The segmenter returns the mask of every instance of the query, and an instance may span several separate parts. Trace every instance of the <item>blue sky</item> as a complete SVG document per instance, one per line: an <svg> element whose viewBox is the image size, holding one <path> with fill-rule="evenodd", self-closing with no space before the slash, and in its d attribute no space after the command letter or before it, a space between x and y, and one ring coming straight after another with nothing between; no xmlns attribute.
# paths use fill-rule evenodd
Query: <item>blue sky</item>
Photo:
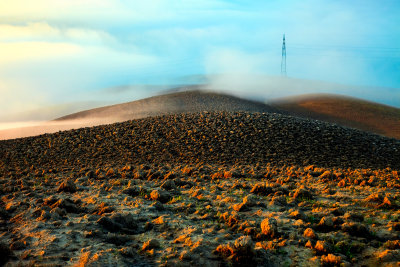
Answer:
<svg viewBox="0 0 400 267"><path fill-rule="evenodd" d="M194 75L211 75L223 73L240 73L275 76L280 74L282 33L286 33L287 49L287 74L292 78L323 81L368 88L367 98L394 105L400 104L391 100L400 96L400 2L396 0L388 1L313 1L196 1L190 0L172 1L72 0L68 1L40 0L35 1L21 0L8 1L0 0L0 92L1 120L23 112L76 102L86 103L87 107L101 103L130 100L148 96L154 93L146 87L133 87L129 95L114 97L106 94L111 90L103 90L114 86L151 84L166 85L184 81L183 77ZM350 86L347 93L344 89L339 93L355 95ZM356 95L362 96L359 89Z"/></svg>

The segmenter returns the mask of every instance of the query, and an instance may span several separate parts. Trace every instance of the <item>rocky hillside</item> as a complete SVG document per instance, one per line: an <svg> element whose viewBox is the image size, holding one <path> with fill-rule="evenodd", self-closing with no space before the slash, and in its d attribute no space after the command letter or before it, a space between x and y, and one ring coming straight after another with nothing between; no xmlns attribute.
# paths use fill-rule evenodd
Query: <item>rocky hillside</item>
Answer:
<svg viewBox="0 0 400 267"><path fill-rule="evenodd" d="M0 164L5 168L25 168L35 166L50 168L65 166L95 167L103 164L180 163L258 164L274 163L279 165L292 164L304 165L311 164L328 167L381 168L390 167L400 169L400 141L379 136L327 123L271 113L253 113L203 112L160 116L89 128L68 131L28 138L0 141Z"/></svg>
<svg viewBox="0 0 400 267"><path fill-rule="evenodd" d="M263 103L240 98L230 95L219 93L195 90L190 91L176 92L152 97L136 101L93 109L80 112L69 115L56 119L56 121L69 120L95 119L100 118L115 118L116 121L121 121L159 115L181 113L185 112L220 111L225 111L229 112L236 111L263 112L277 112L277 109Z"/></svg>
<svg viewBox="0 0 400 267"><path fill-rule="evenodd" d="M0 266L265 266L395 266L400 259L400 141L317 121L270 113L233 112L201 112L159 116L113 124L0 142Z"/></svg>

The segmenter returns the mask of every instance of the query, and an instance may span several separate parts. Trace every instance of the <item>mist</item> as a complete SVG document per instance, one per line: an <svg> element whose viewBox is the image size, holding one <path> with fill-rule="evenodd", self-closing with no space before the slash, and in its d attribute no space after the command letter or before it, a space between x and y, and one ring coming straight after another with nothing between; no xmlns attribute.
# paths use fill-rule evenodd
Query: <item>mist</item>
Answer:
<svg viewBox="0 0 400 267"><path fill-rule="evenodd" d="M375 1L326 1L323 6L315 0L295 1L204 1L200 4L194 1L178 2L163 0L156 3L102 0L80 1L62 1L40 0L41 5L34 5L24 0L18 0L2 6L0 30L0 128L21 126L45 122L79 111L146 98L154 95L166 93L175 88L201 84L204 89L221 91L246 98L268 101L282 97L313 93L328 93L352 96L393 106L400 107L400 49L396 46L400 41L399 2L390 0L383 4ZM288 77L280 77L282 34L286 34L287 62Z"/></svg>
<svg viewBox="0 0 400 267"><path fill-rule="evenodd" d="M207 76L209 83L203 87L212 90L218 90L238 96L255 100L266 102L272 101L281 98L290 97L294 97L306 94L337 94L371 101L396 107L400 107L400 90L394 88L376 87L348 85L314 80L308 80L289 77L254 74L233 73L231 74L224 74Z"/></svg>

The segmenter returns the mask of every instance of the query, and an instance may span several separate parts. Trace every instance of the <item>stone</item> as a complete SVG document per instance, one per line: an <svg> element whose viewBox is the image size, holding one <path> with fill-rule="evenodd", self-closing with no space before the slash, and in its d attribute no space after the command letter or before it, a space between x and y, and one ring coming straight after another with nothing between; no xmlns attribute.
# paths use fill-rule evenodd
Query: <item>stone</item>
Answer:
<svg viewBox="0 0 400 267"><path fill-rule="evenodd" d="M233 246L236 253L244 254L253 254L254 252L254 244L250 236L242 236L238 238L235 241Z"/></svg>
<svg viewBox="0 0 400 267"><path fill-rule="evenodd" d="M311 239L316 239L317 237L317 236L313 229L312 228L309 228L305 229L305 230L303 234L304 237Z"/></svg>
<svg viewBox="0 0 400 267"><path fill-rule="evenodd" d="M256 204L257 199L254 195L251 194L247 195L247 196L243 198L243 204L244 204L249 207L255 206Z"/></svg>
<svg viewBox="0 0 400 267"><path fill-rule="evenodd" d="M123 193L128 195L134 197L139 195L141 190L140 187L134 185L132 186L128 186L130 187L126 188L122 191Z"/></svg>
<svg viewBox="0 0 400 267"><path fill-rule="evenodd" d="M276 219L272 218L265 218L261 223L261 230L263 234L271 238L277 237L278 233L277 223Z"/></svg>
<svg viewBox="0 0 400 267"><path fill-rule="evenodd" d="M250 192L251 193L259 195L261 195L265 196L271 194L269 193L273 193L273 191L272 187L264 185L266 184L260 183L259 183L254 185Z"/></svg>
<svg viewBox="0 0 400 267"><path fill-rule="evenodd" d="M320 221L318 224L318 228L323 231L328 231L333 229L334 225L333 219L332 216L324 216Z"/></svg>
<svg viewBox="0 0 400 267"><path fill-rule="evenodd" d="M162 188L169 191L172 190L176 189L177 188L174 181L172 180L167 180L161 185L161 189Z"/></svg>
<svg viewBox="0 0 400 267"><path fill-rule="evenodd" d="M160 247L160 242L156 239L151 239L149 240L143 244L142 249L143 251L148 250L155 249Z"/></svg>
<svg viewBox="0 0 400 267"><path fill-rule="evenodd" d="M326 254L332 251L333 250L333 246L329 243L326 241L324 241L318 240L315 245L314 248L317 252L317 253L322 254Z"/></svg>
<svg viewBox="0 0 400 267"><path fill-rule="evenodd" d="M153 190L150 194L150 198L153 200L156 200L162 202L160 203L165 203L169 201L171 198L171 194L168 192L163 190L155 189L157 190Z"/></svg>
<svg viewBox="0 0 400 267"><path fill-rule="evenodd" d="M342 225L342 229L343 231L348 233L353 236L369 238L370 236L370 232L366 226L362 224L358 223L354 223L353 222L349 223L345 223Z"/></svg>
<svg viewBox="0 0 400 267"><path fill-rule="evenodd" d="M322 255L321 257L321 261L323 266L339 266L341 264L342 260L340 256L337 256L333 254L329 254L327 255Z"/></svg>
<svg viewBox="0 0 400 267"><path fill-rule="evenodd" d="M110 232L121 232L131 234L136 234L140 232L138 222L134 219L132 214L129 213L125 214L117 213L115 213L109 217L104 216L100 218L97 222L97 223Z"/></svg>
<svg viewBox="0 0 400 267"><path fill-rule="evenodd" d="M301 188L296 189L294 193L293 194L293 198L297 200L303 201L304 200L310 200L314 199L314 197L310 190L309 190L303 186L299 187Z"/></svg>
<svg viewBox="0 0 400 267"><path fill-rule="evenodd" d="M59 187L58 186L57 192L66 192L73 193L77 191L77 188L75 184L72 180L67 180L63 182L62 182Z"/></svg>

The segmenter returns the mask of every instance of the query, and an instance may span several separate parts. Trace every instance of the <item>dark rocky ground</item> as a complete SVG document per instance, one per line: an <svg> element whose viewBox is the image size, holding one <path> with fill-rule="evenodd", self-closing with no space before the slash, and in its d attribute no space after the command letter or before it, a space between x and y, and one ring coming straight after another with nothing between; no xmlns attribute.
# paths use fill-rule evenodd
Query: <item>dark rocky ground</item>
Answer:
<svg viewBox="0 0 400 267"><path fill-rule="evenodd" d="M59 266L63 265L96 266L350 266L396 266L400 260L400 160L400 141L316 121L269 113L250 113L205 112L155 117L28 138L0 141L0 264L28 266Z"/></svg>

